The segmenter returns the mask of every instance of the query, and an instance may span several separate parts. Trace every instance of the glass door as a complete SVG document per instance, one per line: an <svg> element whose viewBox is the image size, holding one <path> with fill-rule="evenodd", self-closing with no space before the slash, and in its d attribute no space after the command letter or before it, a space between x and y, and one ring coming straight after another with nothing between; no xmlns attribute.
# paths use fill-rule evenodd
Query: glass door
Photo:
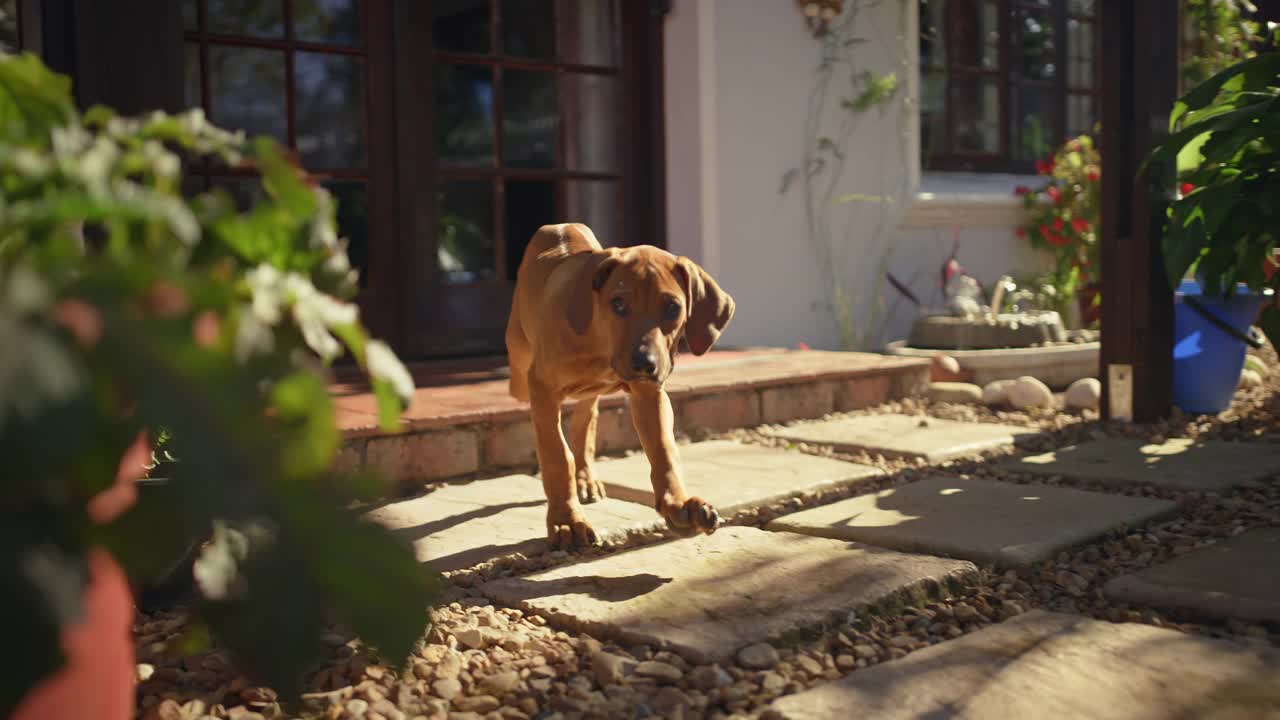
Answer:
<svg viewBox="0 0 1280 720"><path fill-rule="evenodd" d="M299 161L333 193L339 206L338 229L347 242L350 259L360 273L360 303L365 322L380 336L396 341L398 331L394 233L391 226L394 192L386 89L389 85L388 10L387 0L183 0L185 101L187 107L203 107L214 124L244 131L250 136L269 135L295 151ZM250 172L207 164L193 168L191 181L197 188L220 186L246 205L261 188Z"/></svg>
<svg viewBox="0 0 1280 720"><path fill-rule="evenodd" d="M429 152L433 158L430 194L434 217L427 237L414 240L428 248L418 258L424 264L417 347L423 355L472 354L503 351L503 337L515 275L527 241L540 225L573 220L589 224L605 246L629 244L621 235L625 188L623 147L627 127L624 96L622 21L618 0L434 0L430 17L431 111Z"/></svg>

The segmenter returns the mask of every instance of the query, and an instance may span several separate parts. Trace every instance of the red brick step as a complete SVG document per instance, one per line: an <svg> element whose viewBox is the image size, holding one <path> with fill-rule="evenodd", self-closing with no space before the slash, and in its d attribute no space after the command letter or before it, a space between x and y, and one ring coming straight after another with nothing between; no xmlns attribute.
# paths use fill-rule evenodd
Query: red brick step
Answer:
<svg viewBox="0 0 1280 720"><path fill-rule="evenodd" d="M536 465L528 408L507 395L508 369L491 366L487 368L426 368L414 373L418 389L404 418L405 432L395 436L378 430L373 397L360 385L335 384L332 388L346 442L340 462L347 466L366 464L376 467L404 485ZM928 381L928 361L875 354L767 349L714 352L699 358L681 357L667 385L676 414L677 431L687 434L721 431L806 418L867 407L925 391ZM599 452L606 453L639 448L623 393L602 397L598 436Z"/></svg>

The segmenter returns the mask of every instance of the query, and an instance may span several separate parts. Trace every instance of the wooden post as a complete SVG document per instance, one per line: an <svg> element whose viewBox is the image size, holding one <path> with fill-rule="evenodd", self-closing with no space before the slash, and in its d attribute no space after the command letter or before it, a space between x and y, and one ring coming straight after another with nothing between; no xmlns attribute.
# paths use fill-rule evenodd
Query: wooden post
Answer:
<svg viewBox="0 0 1280 720"><path fill-rule="evenodd" d="M1172 192L1174 168L1152 166L1140 175L1138 170L1149 149L1167 135L1168 114L1177 96L1179 24L1179 3L1168 0L1102 0L1102 54L1103 60L1101 153L1103 161L1102 200L1102 341L1100 371L1103 417L1144 422L1167 415L1171 409L1173 312L1172 291L1167 281L1161 249L1163 217Z"/></svg>

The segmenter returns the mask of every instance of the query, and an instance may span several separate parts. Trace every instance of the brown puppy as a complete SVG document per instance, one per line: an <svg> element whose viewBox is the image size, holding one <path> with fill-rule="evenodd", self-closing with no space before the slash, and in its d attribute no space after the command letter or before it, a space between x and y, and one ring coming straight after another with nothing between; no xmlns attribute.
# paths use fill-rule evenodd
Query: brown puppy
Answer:
<svg viewBox="0 0 1280 720"><path fill-rule="evenodd" d="M687 496L681 481L673 429L672 405L662 386L672 369L678 341L683 335L694 355L707 353L734 313L734 301L696 263L651 246L602 249L591 230L583 224L543 225L530 241L520 265L506 337L511 374L510 391L514 398L530 403L540 469L548 506L548 538L553 547L566 549L594 544L598 541L579 504L605 498L604 488L592 475L599 396L622 389L629 393L632 417L650 466L657 511L672 529L687 534L714 532L720 518L713 507L699 498ZM567 399L579 400L572 415L570 440L567 444L561 426L561 404Z"/></svg>

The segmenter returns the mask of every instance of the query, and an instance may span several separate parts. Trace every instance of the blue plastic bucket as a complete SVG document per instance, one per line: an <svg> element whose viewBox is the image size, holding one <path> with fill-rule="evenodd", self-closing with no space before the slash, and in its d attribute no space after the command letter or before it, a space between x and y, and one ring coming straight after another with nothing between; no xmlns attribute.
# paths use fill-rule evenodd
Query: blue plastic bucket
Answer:
<svg viewBox="0 0 1280 720"><path fill-rule="evenodd" d="M1194 280L1184 280L1175 294L1173 368L1173 403L1187 413L1219 413L1228 407L1238 386L1246 354L1246 342L1223 329L1185 302L1185 297L1193 297L1202 309L1246 337L1259 312L1263 298L1241 284L1234 295L1225 298L1219 295L1205 296L1201 284Z"/></svg>

